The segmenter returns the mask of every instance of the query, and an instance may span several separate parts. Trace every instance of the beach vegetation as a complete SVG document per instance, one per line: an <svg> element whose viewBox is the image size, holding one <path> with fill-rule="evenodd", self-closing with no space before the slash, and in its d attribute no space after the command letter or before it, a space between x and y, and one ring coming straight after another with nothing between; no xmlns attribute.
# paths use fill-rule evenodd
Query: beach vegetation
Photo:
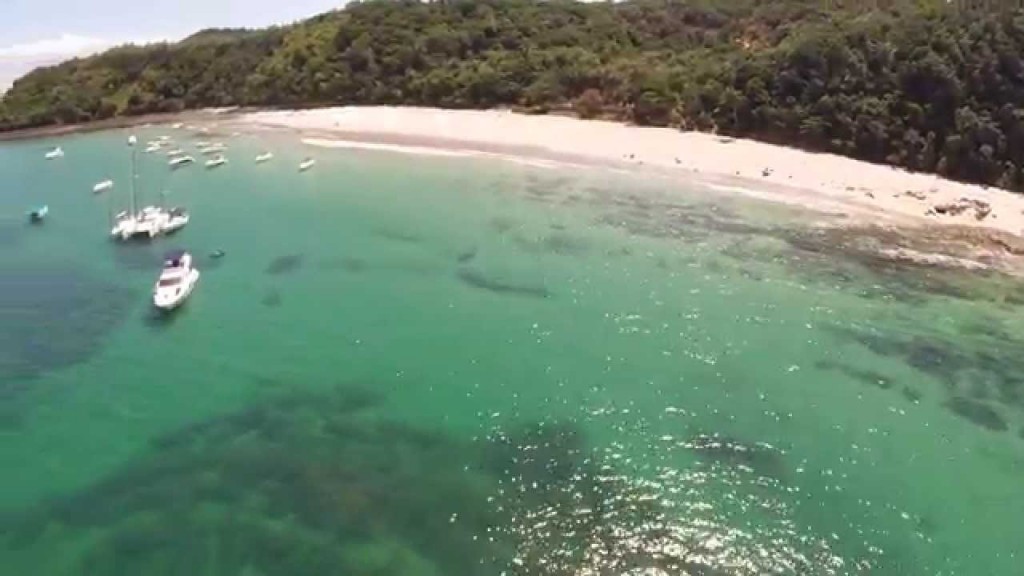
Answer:
<svg viewBox="0 0 1024 576"><path fill-rule="evenodd" d="M16 81L0 102L0 129L9 130L209 107L304 107L338 105L413 105L458 108L509 107L535 113L573 110L582 117L608 117L638 124L714 132L831 153L962 180L1024 191L1024 11L1007 2L948 2L944 0L633 0L597 3L515 0L463 0L427 3L409 0L359 1L295 24L259 30L204 30L179 42L119 47L97 55L38 69Z"/></svg>

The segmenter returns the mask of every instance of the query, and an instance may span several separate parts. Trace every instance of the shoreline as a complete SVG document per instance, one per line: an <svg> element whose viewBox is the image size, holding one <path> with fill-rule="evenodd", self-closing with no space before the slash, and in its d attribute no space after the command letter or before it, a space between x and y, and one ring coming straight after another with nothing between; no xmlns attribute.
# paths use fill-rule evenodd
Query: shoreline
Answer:
<svg viewBox="0 0 1024 576"><path fill-rule="evenodd" d="M490 157L653 174L702 186L710 192L732 193L764 201L790 205L829 217L830 225L860 230L864 236L884 237L890 245L880 247L893 261L971 269L994 268L1020 277L1024 272L1024 195L905 171L828 154L814 153L767 143L664 128L638 127L609 121L583 120L562 116L535 116L500 110L453 110L395 107L346 107L283 111L254 111L228 115L226 123L245 128L281 129L296 132L304 144L324 148L373 149L419 154Z"/></svg>
<svg viewBox="0 0 1024 576"><path fill-rule="evenodd" d="M25 128L0 132L0 142L27 140L66 136L82 133L87 133L127 128L146 125L163 125L181 122L198 123L205 123L221 115L225 116L238 113L235 109L211 109L193 110L174 113L158 113L133 116L119 116L103 120L72 124L49 125L31 128Z"/></svg>
<svg viewBox="0 0 1024 576"><path fill-rule="evenodd" d="M53 126L0 133L0 141L51 137L153 124L184 123L241 130L281 130L297 134L304 145L326 148L382 150L420 155L486 157L545 167L560 166L601 169L662 177L699 186L711 194L730 194L799 208L824 217L808 225L857 229L865 236L885 237L894 261L974 268L969 262L1024 277L1024 195L863 162L829 154L815 153L768 143L665 128L641 127L603 120L583 120L562 115L528 115L506 110L458 110L380 106L282 110L225 108L118 118L88 124ZM936 262L929 254L949 257Z"/></svg>
<svg viewBox="0 0 1024 576"><path fill-rule="evenodd" d="M827 212L841 206L847 214L896 225L956 225L996 230L1019 237L1024 233L1024 195L994 188L972 185L828 154L809 152L777 145L668 128L637 127L610 121L576 119L563 116L533 116L498 110L484 111L394 107L346 107L288 111L263 111L235 114L231 120L242 124L295 130L308 145L344 148L346 142L418 147L545 160L565 163L627 169L655 169L660 173L745 189L762 199L812 208L827 205Z"/></svg>
<svg viewBox="0 0 1024 576"><path fill-rule="evenodd" d="M32 128L26 128L3 132L0 132L0 142L26 140L65 136L82 133L86 133L125 128L149 124L163 124L175 122L187 116L188 112L179 114L156 114L136 116L124 116L78 124L50 125Z"/></svg>
<svg viewBox="0 0 1024 576"><path fill-rule="evenodd" d="M869 223L902 226L952 225L993 230L1024 239L1024 194L944 179L934 174L916 173L839 156L756 141L666 128L635 126L609 120L585 120L563 115L531 115L505 110L455 110L414 107L346 107L274 110L251 108L210 109L114 118L89 123L38 127L0 133L0 142L55 137L138 126L178 123L208 124L215 123L296 131L305 145L333 148L414 148L468 155L500 157L632 171L655 171L661 175L695 181L714 189L864 220Z"/></svg>

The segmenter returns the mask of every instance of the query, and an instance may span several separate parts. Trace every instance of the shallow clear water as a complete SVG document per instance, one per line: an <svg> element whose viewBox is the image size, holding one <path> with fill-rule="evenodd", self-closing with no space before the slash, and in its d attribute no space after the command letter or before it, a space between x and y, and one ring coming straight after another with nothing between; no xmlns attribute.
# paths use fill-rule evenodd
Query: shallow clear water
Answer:
<svg viewBox="0 0 1024 576"><path fill-rule="evenodd" d="M187 205L194 219L177 237L119 246L105 237L109 212L124 205L129 172L123 132L64 138L65 159L43 161L52 140L0 145L0 463L0 573L5 574L799 574L1015 574L1024 545L1018 523L1024 512L1024 360L1019 359L1023 287L1008 279L899 267L844 249L839 237L806 232L814 217L647 176L466 158L424 158L393 153L306 149L288 134L230 138L229 166L208 172L198 165L170 173L163 158L140 155L142 196ZM162 253L172 246L193 250L204 276L192 300L171 319L154 315L147 304ZM24 210L45 201L51 216L41 227L26 224ZM93 196L92 184L110 177L117 182L110 195ZM319 159L316 169L299 175L296 165L307 154ZM275 151L275 161L257 167L251 159L264 148Z"/></svg>

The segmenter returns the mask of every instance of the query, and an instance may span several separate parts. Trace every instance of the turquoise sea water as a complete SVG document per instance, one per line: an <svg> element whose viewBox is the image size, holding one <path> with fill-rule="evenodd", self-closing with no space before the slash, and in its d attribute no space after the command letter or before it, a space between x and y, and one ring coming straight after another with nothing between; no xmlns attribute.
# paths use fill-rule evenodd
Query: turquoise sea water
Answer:
<svg viewBox="0 0 1024 576"><path fill-rule="evenodd" d="M231 164L210 172L197 165L170 173L163 157L140 155L142 197L188 206L194 220L180 235L123 246L106 239L109 212L124 206L129 172L123 131L62 138L67 157L47 163L42 156L58 140L0 144L0 574L377 575L762 574L1019 575L1024 547L1024 362L1020 355L1024 287L1009 279L892 264L851 249L844 232L809 232L810 215L720 195L656 177L567 167L545 168L489 159L420 157L396 153L306 149L290 134L247 135L229 139ZM163 252L175 246L194 251L203 277L187 306L168 319L152 314L148 300ZM47 202L51 217L41 226L28 226L24 211ZM166 132L191 147L188 133L155 128L141 131L141 141ZM110 177L117 182L111 195L93 196L91 185ZM264 148L275 152L274 162L258 166L251 159ZM318 167L301 175L295 167L308 154Z"/></svg>

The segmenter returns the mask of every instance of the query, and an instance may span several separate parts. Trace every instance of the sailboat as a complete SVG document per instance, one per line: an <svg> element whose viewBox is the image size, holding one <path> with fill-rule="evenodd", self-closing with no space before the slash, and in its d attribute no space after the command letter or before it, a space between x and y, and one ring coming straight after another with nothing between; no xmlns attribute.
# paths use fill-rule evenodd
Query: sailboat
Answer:
<svg viewBox="0 0 1024 576"><path fill-rule="evenodd" d="M178 230L188 223L189 217L187 212L179 208L169 210L161 206L148 205L138 210L136 183L138 177L136 171L137 139L133 134L128 141L128 145L132 148L131 161L131 193L129 210L123 211L117 214L110 233L113 238L121 240L126 240L136 237L146 237L151 238Z"/></svg>

